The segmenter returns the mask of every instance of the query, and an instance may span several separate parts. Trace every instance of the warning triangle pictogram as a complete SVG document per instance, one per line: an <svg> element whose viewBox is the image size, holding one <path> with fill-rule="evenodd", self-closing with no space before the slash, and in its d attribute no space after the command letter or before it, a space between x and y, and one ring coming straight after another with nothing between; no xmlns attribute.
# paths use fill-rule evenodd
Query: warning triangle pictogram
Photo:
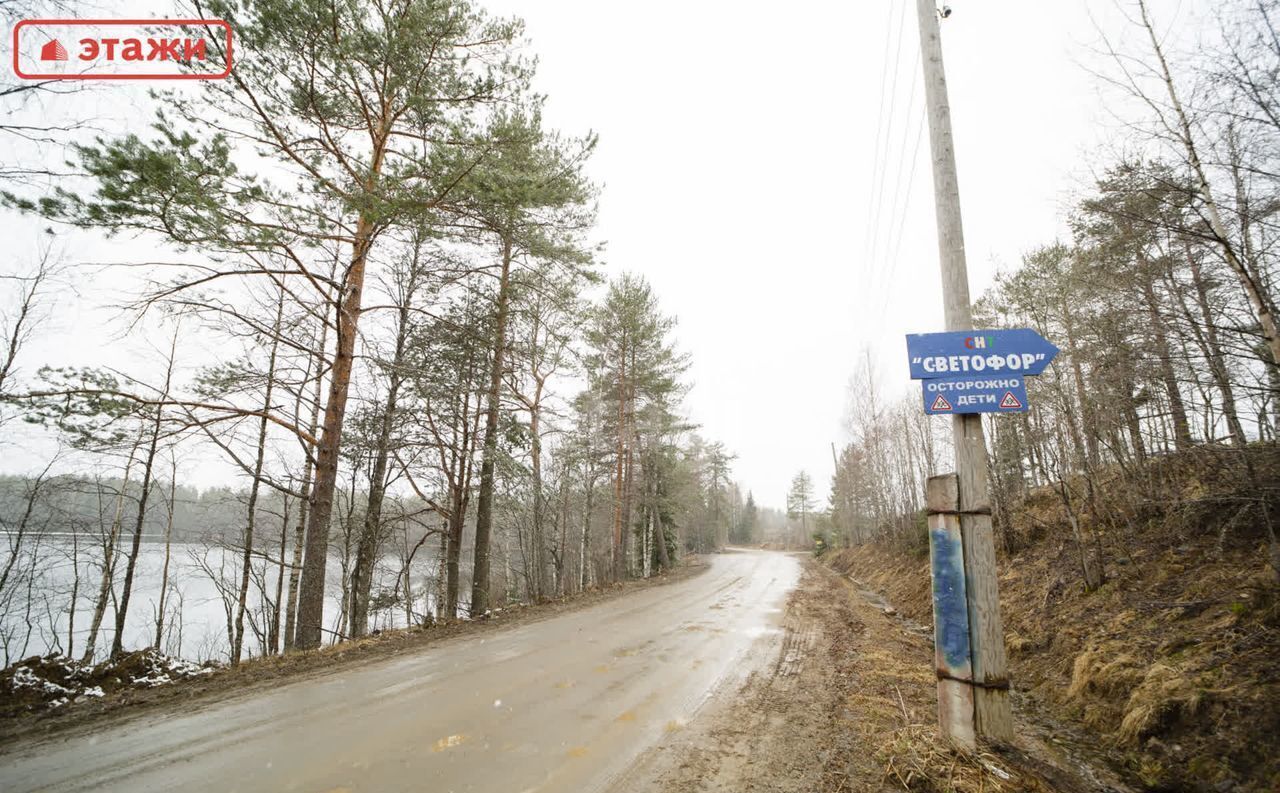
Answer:
<svg viewBox="0 0 1280 793"><path fill-rule="evenodd" d="M1020 409L1023 407L1021 402L1017 398L1012 391L1007 391L999 403L999 408L1004 409Z"/></svg>
<svg viewBox="0 0 1280 793"><path fill-rule="evenodd" d="M931 410L936 411L950 411L953 409L952 405L948 402L942 394L938 394L931 407Z"/></svg>

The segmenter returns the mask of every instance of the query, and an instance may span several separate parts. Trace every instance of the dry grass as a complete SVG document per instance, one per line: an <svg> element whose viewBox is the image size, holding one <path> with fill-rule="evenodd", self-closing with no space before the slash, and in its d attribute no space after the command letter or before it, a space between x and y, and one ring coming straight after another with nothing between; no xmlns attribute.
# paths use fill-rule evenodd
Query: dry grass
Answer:
<svg viewBox="0 0 1280 793"><path fill-rule="evenodd" d="M1255 513L1244 514L1233 499L1246 479L1228 464L1214 471L1203 460L1162 460L1143 491L1120 482L1108 484L1108 499L1131 506L1119 528L1098 527L1108 581L1091 594L1083 591L1077 556L1058 500L1049 492L1034 493L1013 511L1019 550L1000 557L1000 588L1012 677L1020 697L1053 718L1085 729L1091 741L1130 782L1156 790L1280 791L1280 588L1267 564ZM927 626L931 621L928 562L913 551L878 545L833 552L831 564L882 595L904 615ZM1254 470L1280 492L1280 474L1270 457L1254 460Z"/></svg>
<svg viewBox="0 0 1280 793"><path fill-rule="evenodd" d="M914 725L891 731L882 742L876 756L885 764L884 777L907 791L936 791L940 793L1000 793L1007 791L1048 791L1041 781L1008 768L1004 759L991 753L967 754L955 751L940 743L935 728L922 725Z"/></svg>
<svg viewBox="0 0 1280 793"><path fill-rule="evenodd" d="M842 694L846 712L850 714L850 726L858 737L854 743L870 750L880 786L891 789L937 793L1000 793L1018 791L1070 791L1076 788L1047 786L1039 775L1010 765L1007 759L991 753L971 754L954 749L938 734L936 710L936 681L932 669L932 648L925 638L903 628L900 621L886 616L881 610L858 594L857 588L842 577L835 585L845 591L851 611L864 628L861 635L851 640L855 661L856 679ZM870 790L864 786L848 790Z"/></svg>
<svg viewBox="0 0 1280 793"><path fill-rule="evenodd" d="M1169 665L1158 663L1149 667L1141 682L1132 692L1125 706L1125 711L1117 735L1122 744L1137 745L1140 740L1164 730L1168 724L1184 716L1193 716L1199 711L1204 698L1204 692L1180 672Z"/></svg>
<svg viewBox="0 0 1280 793"><path fill-rule="evenodd" d="M1126 695L1143 676L1141 661L1128 653L1110 654L1099 648L1092 648L1077 655L1072 666L1072 679L1066 695L1070 698L1078 698L1088 693L1111 699L1118 695Z"/></svg>
<svg viewBox="0 0 1280 793"><path fill-rule="evenodd" d="M1073 662L1071 683L1066 692L1065 702L1084 703L1081 719L1088 725L1123 746L1138 747L1142 740L1169 730L1180 718L1193 716L1200 711L1206 692L1174 666L1160 662L1148 664L1130 653L1118 650L1114 642L1108 646L1091 648L1079 654Z"/></svg>

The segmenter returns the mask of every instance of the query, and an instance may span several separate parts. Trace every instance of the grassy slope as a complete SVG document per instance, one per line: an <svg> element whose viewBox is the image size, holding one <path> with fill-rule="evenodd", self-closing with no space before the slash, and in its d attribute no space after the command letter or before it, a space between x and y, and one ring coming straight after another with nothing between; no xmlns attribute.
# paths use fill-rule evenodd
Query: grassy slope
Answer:
<svg viewBox="0 0 1280 793"><path fill-rule="evenodd" d="M1033 493L1013 510L1011 538L1018 550L1000 555L1001 598L1014 683L1024 702L1087 729L1130 779L1153 790L1280 791L1280 587L1266 561L1262 521L1275 516L1240 507L1242 496L1277 490L1275 449L1254 450L1255 478L1243 477L1233 465L1206 466L1203 460L1165 459L1139 487L1110 481L1108 512L1123 529L1100 533L1108 580L1098 591L1084 593L1077 552L1060 500L1050 491ZM903 614L929 625L932 618L926 549L872 545L831 553L830 564L883 593Z"/></svg>

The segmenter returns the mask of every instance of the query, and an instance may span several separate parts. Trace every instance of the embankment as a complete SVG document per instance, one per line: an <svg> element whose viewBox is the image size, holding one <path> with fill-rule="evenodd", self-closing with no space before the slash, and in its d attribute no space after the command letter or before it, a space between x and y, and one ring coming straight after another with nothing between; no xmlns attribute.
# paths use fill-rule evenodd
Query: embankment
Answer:
<svg viewBox="0 0 1280 793"><path fill-rule="evenodd" d="M1101 478L1090 484L1106 491L1094 512L1074 506L1086 545L1105 572L1105 583L1086 592L1078 543L1060 492L1049 488L1033 491L1013 505L1000 536L1000 591L1016 703L1081 729L1127 779L1152 791L1280 791L1280 586L1268 561L1269 545L1265 522L1274 519L1272 500L1280 490L1270 449L1251 452L1247 465L1205 466L1202 458L1162 459L1151 476ZM879 593L906 617L929 626L932 622L928 558L921 534L830 552L825 559L832 567Z"/></svg>

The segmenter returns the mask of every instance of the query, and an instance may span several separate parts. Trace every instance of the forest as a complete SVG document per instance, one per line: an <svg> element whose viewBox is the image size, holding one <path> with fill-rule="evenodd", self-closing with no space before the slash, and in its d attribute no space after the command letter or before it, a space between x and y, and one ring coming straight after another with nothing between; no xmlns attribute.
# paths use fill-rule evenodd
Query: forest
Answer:
<svg viewBox="0 0 1280 793"><path fill-rule="evenodd" d="M79 276L52 234L40 257L5 278L6 320L0 366L0 420L8 430L31 424L57 439L58 451L36 475L0 481L0 524L6 544L0 591L5 662L45 649L88 661L134 649L126 621L143 613L150 646L168 648L184 617L179 579L201 578L226 635L207 654L226 662L362 637L374 626L478 618L511 602L534 602L669 569L684 555L755 537L756 505L732 479L733 454L681 415L688 357L676 345L675 324L642 276L607 269L605 247L592 235L599 190L583 173L597 139L547 128L532 81L536 64L519 20L497 18L466 2L304 4L268 0L251 4L209 2L205 12L232 22L238 62L232 78L154 95L155 116L144 134L94 135L88 124L44 131L68 146L73 178L43 181L12 161L0 168L4 202L38 222L133 238L164 253L130 270L135 288L120 319L156 339L161 365L128 370L50 365L23 355L60 291ZM213 454L236 475L234 483L201 492L182 482L186 458ZM4 94L12 109L57 85L25 83ZM140 596L134 581L147 554L161 561L158 576ZM216 350L213 357L187 353L196 339ZM4 134L32 136L14 124Z"/></svg>
<svg viewBox="0 0 1280 793"><path fill-rule="evenodd" d="M1276 279L1280 262L1276 217L1280 201L1280 39L1275 38L1276 3L1227 3L1214 38L1194 53L1171 52L1144 2L1131 6L1132 40L1125 46L1103 40L1108 68L1098 75L1125 121L1120 141L1090 164L1091 180L1074 198L1065 219L1070 234L1026 252L1018 266L1003 272L974 305L978 327L1033 327L1063 350L1051 370L1029 382L1032 410L987 419L988 471L998 543L1010 551L1044 530L1012 518L1009 509L1035 491L1051 492L1067 515L1081 584L1092 590L1104 583L1104 558L1125 553L1116 543L1148 518L1153 505L1172 505L1188 470L1228 489L1211 506L1227 511L1224 533L1265 548L1258 560L1280 572L1280 547L1275 530L1277 487L1270 455L1280 437L1280 333L1277 329ZM874 359L865 355L849 384L851 403L871 407L848 412L849 443L841 449L831 488L831 532L844 544L883 540L921 547L924 480L944 469L953 443L948 428L923 416L916 393L897 402L882 396ZM1179 455L1187 466L1155 464Z"/></svg>
<svg viewBox="0 0 1280 793"><path fill-rule="evenodd" d="M1117 127L1114 143L1095 154L1077 191L1064 204L1064 233L1026 251L973 303L976 328L1033 328L1061 348L1052 367L1027 381L1030 410L983 420L1001 616L1014 702L1049 715L1055 742L1077 728L1080 750L1139 790L1275 790L1277 687L1272 671L1280 628L1280 335L1277 328L1277 277L1280 273L1280 45L1277 2L1216 3L1216 19L1190 49L1173 44L1172 23L1142 0L1124 5L1128 35L1102 38L1096 76ZM839 448L828 509L814 523L814 541L833 567L919 625L933 619L937 597L924 497L928 477L950 471L958 431L924 414L918 391L898 400L884 389L875 358L867 354L849 383L848 442ZM944 762L924 773L942 784L951 779ZM805 482L798 475L791 501L802 505Z"/></svg>
<svg viewBox="0 0 1280 793"><path fill-rule="evenodd" d="M564 61L541 63L524 22L461 0L156 0L226 74L187 61L185 80L132 87L19 73L19 26L13 28L15 75L0 76L0 216L24 232L0 277L0 739L5 789L405 789L630 790L1263 791L1280 784L1280 188L1280 0L1101 0L1083 12L1066 4L911 2L779 10L729 4L647 9L549 3L520 10ZM1033 329L1060 349L1021 402L984 418L925 415L919 385L882 356L903 334L942 330ZM7 21L81 12L63 0L0 0ZM1071 84L1030 86L1021 73L1059 77L1072 58L1098 93L1084 104ZM547 85L573 92L601 132L564 123ZM1031 132L1054 169L1072 144L1088 150L1047 188ZM885 23L880 81L864 71L876 21ZM1064 55L1056 47L1088 19L1095 38ZM63 47L51 34L27 48L52 61ZM924 494L956 468L946 506ZM1067 125L1068 111L1091 103L1099 118Z"/></svg>

